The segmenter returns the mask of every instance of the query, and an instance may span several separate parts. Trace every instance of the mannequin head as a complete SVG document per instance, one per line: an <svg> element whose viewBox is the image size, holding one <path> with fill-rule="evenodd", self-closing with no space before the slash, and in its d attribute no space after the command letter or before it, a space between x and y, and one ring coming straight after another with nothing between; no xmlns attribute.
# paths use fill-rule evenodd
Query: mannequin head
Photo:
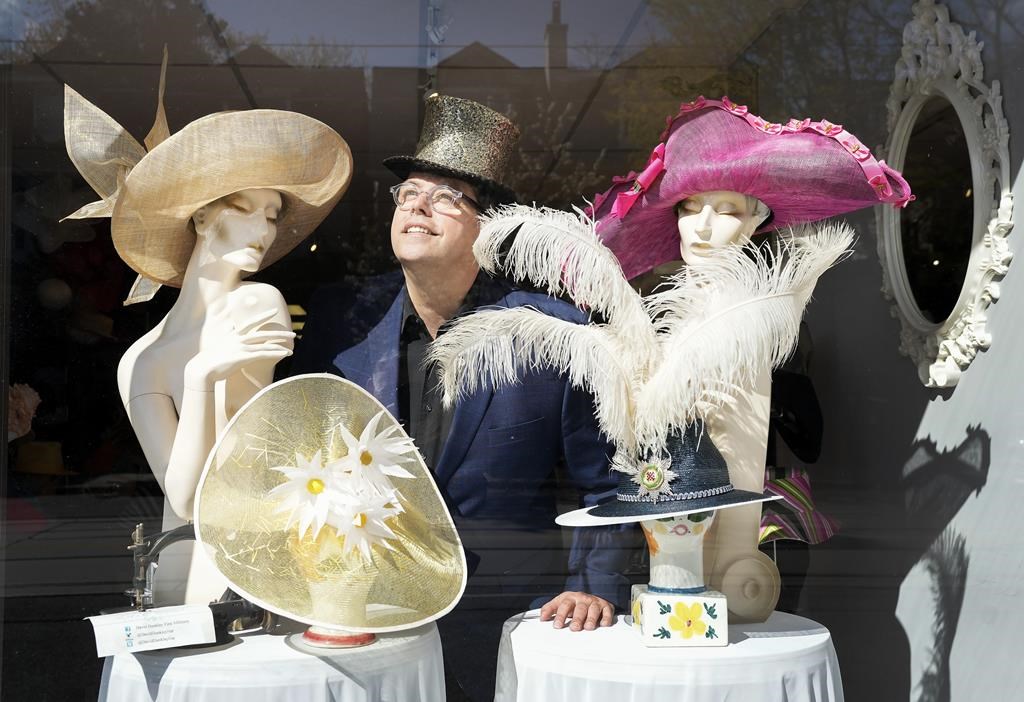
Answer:
<svg viewBox="0 0 1024 702"><path fill-rule="evenodd" d="M742 245L748 242L753 234L769 215L770 211L764 203L754 197L733 191L709 191L690 196L676 204L677 223L680 240L680 251L682 259L689 265L698 265L708 253L732 244Z"/></svg>
<svg viewBox="0 0 1024 702"><path fill-rule="evenodd" d="M276 222L281 211L283 203L280 193L271 189L248 189L233 193L205 205L194 213L192 219L198 239L197 245L205 248L213 259L222 261L242 271L253 272L258 270L267 251L274 242L277 232Z"/></svg>
<svg viewBox="0 0 1024 702"><path fill-rule="evenodd" d="M668 517L643 521L641 524L652 555L691 552L699 549L707 532L714 520L716 512L712 510L679 516Z"/></svg>

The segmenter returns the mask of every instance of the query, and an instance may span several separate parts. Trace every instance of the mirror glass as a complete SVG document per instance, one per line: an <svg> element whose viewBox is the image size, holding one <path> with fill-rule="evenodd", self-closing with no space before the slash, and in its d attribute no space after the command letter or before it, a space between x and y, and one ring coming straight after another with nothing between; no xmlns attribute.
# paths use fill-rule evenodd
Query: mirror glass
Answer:
<svg viewBox="0 0 1024 702"><path fill-rule="evenodd" d="M953 105L942 97L932 97L924 104L915 123L908 143L903 172L917 198L901 212L901 232L903 259L907 280L918 308L924 317L934 323L942 323L953 311L965 279L973 242L974 196L969 151L963 128Z"/></svg>

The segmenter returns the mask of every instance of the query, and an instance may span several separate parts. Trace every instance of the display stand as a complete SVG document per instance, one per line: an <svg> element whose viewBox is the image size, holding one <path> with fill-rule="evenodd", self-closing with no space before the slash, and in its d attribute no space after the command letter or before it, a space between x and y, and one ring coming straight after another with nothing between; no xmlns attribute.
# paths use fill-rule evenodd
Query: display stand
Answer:
<svg viewBox="0 0 1024 702"><path fill-rule="evenodd" d="M730 625L727 648L647 648L626 617L619 617L612 627L580 632L553 628L550 622L540 622L537 610L515 616L505 623L498 655L495 702L559 701L594 702L672 700L676 702L723 702L728 699L749 702L844 702L838 660L828 630L816 622L794 615L775 612L763 623Z"/></svg>
<svg viewBox="0 0 1024 702"><path fill-rule="evenodd" d="M317 649L301 642L301 625L282 635L254 634L238 636L233 643L212 648L173 649L112 656L105 661L99 696L101 702L373 702L377 700L419 700L423 702L444 702L445 694L442 649L436 625L432 623L409 631L380 634L373 645L355 649Z"/></svg>

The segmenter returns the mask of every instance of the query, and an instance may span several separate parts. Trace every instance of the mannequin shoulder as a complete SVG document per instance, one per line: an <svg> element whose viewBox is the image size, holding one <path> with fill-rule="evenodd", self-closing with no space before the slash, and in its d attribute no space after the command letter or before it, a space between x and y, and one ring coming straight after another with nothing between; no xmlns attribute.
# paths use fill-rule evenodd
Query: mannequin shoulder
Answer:
<svg viewBox="0 0 1024 702"><path fill-rule="evenodd" d="M238 304L249 307L256 307L267 308L271 306L286 308L287 304L283 296L277 288L269 284L256 282L243 282L237 289L229 293L233 304Z"/></svg>
<svg viewBox="0 0 1024 702"><path fill-rule="evenodd" d="M248 282L242 284L235 290L230 293L230 305L233 315L240 313L246 316L257 314L262 314L273 311L275 319L290 328L290 316L287 309L287 304L283 296L276 287L264 283Z"/></svg>

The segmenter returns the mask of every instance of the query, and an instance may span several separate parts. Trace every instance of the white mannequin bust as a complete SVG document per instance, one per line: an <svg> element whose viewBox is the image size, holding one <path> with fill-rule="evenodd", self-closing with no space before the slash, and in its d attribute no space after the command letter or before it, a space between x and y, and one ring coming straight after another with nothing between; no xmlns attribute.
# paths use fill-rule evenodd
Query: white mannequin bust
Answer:
<svg viewBox="0 0 1024 702"><path fill-rule="evenodd" d="M641 521L641 527L647 542L650 556L650 584L651 588L698 590L705 586L703 556L704 539L716 516L715 510L686 515Z"/></svg>
<svg viewBox="0 0 1024 702"><path fill-rule="evenodd" d="M195 491L207 457L216 437L239 407L272 380L275 363L291 354L294 337L286 304L280 292L268 284L243 282L242 275L258 270L276 235L276 219L283 205L280 193L267 189L248 189L229 195L198 209L191 218L197 237L176 302L164 319L129 348L118 366L118 386L125 408L148 462L166 496L164 529L191 520ZM186 603L208 602L220 596L226 586L219 573L198 550L183 564L188 576L167 572L180 570L172 553L177 544L161 554L156 595L158 604L182 600L173 594L176 583L187 579ZM193 542L185 542L178 551L190 550Z"/></svg>
<svg viewBox="0 0 1024 702"><path fill-rule="evenodd" d="M718 516L704 552L707 586L727 595L730 610L737 621L763 621L773 610L778 598L780 579L776 565L758 549L761 504L749 504L725 510ZM769 426L771 383L770 367L767 362L751 384L708 419L707 426L713 440L729 466L730 480L736 488L762 493ZM711 191L693 195L677 204L681 256L687 266L700 266L710 252L723 247L745 245L771 212L766 205L755 197L732 191Z"/></svg>

